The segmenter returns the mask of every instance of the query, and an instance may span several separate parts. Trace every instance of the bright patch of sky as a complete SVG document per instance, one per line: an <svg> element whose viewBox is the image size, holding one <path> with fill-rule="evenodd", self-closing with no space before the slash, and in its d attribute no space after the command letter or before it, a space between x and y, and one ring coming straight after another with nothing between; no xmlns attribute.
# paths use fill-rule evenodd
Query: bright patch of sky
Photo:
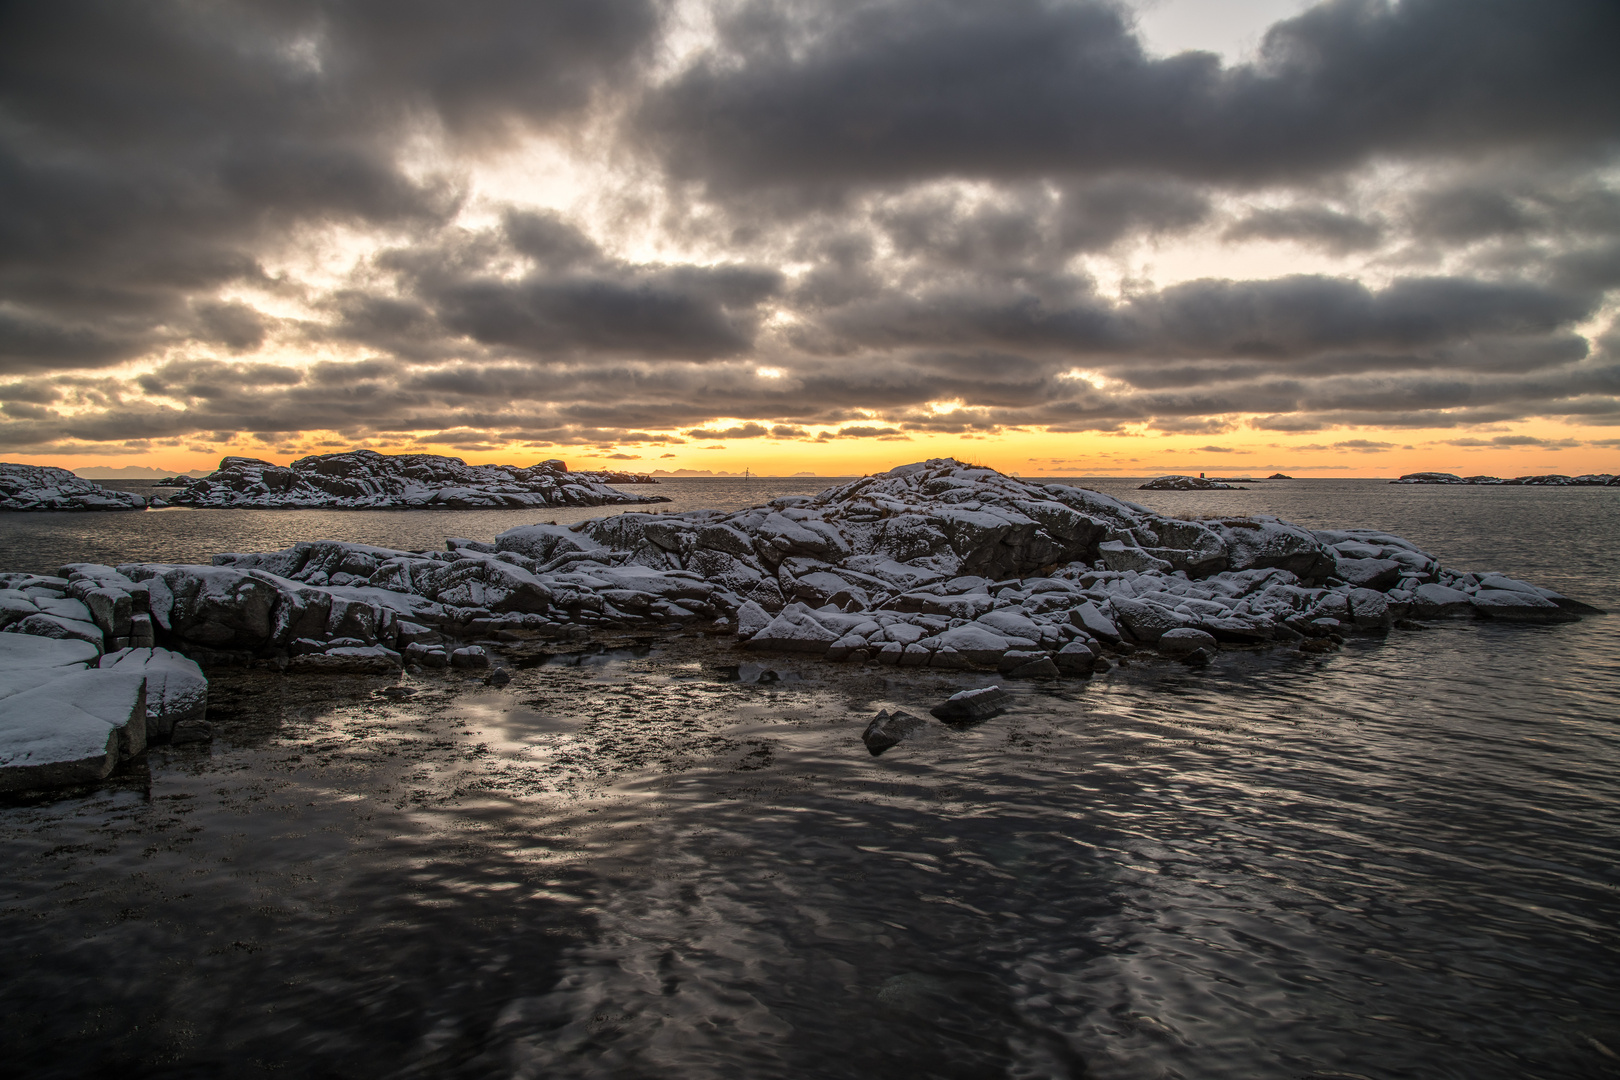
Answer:
<svg viewBox="0 0 1620 1080"><path fill-rule="evenodd" d="M1199 50L1219 53L1227 65L1244 62L1254 57L1266 29L1277 21L1294 16L1309 6L1304 0L1135 0L1131 6L1137 11L1137 26L1144 44L1151 53L1169 55L1189 50Z"/></svg>

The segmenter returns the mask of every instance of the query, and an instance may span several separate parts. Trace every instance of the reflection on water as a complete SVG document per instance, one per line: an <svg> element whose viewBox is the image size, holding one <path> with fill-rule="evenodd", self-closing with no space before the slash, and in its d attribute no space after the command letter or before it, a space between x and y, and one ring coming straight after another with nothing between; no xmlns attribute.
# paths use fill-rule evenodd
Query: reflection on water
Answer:
<svg viewBox="0 0 1620 1080"><path fill-rule="evenodd" d="M1620 1075L1620 929L1617 925L1619 621L1610 616L1567 627L1464 626L1352 643L1326 659L1225 652L1209 670L1139 664L1088 684L1016 685L1013 712L965 731L943 727L874 760L858 734L879 706L921 712L973 678L879 668L790 683L721 681L727 652L699 639L670 640L650 653L604 649L597 665L537 664L500 691L454 675L416 678L406 701L376 698L371 680L330 680L347 695L334 703L311 681L247 675L222 688L213 750L153 750L149 775L97 793L0 811L0 848L7 863L0 999L6 1041L37 1075L76 1075L107 1061L131 1075L290 1069L327 1075L594 1076L1602 1077Z"/></svg>
<svg viewBox="0 0 1620 1080"><path fill-rule="evenodd" d="M407 697L380 697L381 680L246 673L215 679L213 747L153 748L144 769L96 791L0 808L0 1042L19 1075L714 1077L1620 1077L1620 615L1557 626L1454 625L1351 642L1324 658L1227 650L1205 671L1141 662L1089 682L1017 683L1010 713L963 731L931 724L926 735L873 759L858 736L879 707L916 713L986 677L745 656L701 637L510 648L503 688L456 672L406 677ZM1516 503L1364 487L1370 521L1412 534L1424 504L1463 508L1442 539L1480 556L1462 564L1586 576L1566 591L1610 604L1620 571L1614 494L1556 490Z"/></svg>

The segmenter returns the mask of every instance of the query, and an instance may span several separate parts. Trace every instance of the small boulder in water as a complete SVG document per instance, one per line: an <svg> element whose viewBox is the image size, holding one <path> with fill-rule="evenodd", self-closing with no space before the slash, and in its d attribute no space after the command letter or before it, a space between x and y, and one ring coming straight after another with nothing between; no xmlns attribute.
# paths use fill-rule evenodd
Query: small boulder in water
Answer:
<svg viewBox="0 0 1620 1080"><path fill-rule="evenodd" d="M945 722L978 723L1004 713L1011 704L1011 696L997 686L962 691L930 711L932 715Z"/></svg>
<svg viewBox="0 0 1620 1080"><path fill-rule="evenodd" d="M883 710L878 713L863 732L862 739L871 754L876 756L914 735L926 726L926 721L903 711L890 712Z"/></svg>

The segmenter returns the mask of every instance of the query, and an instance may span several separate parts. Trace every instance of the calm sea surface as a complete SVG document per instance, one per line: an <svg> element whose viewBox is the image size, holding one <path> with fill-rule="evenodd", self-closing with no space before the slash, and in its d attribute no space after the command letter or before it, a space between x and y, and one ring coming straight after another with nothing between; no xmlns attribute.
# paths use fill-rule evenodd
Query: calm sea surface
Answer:
<svg viewBox="0 0 1620 1080"><path fill-rule="evenodd" d="M872 759L858 735L878 707L922 711L982 676L775 662L780 682L738 682L735 651L703 638L627 640L594 655L513 654L513 683L497 691L458 676L406 677L416 696L398 703L373 696L382 680L221 674L214 679L212 747L153 748L145 767L96 791L0 808L0 1049L15 1076L635 1077L1620 1078L1620 615L1549 627L1469 623L1353 640L1324 658L1227 650L1204 672L1138 662L1087 683L1018 684L1016 710L965 732L943 730ZM1620 495L1611 490L1405 487L1352 479L1258 483L1248 492L1154 494L1116 479L1083 482L1163 511L1273 513L1306 525L1386 528L1464 568L1500 570L1620 609ZM0 517L0 568L49 569L63 561L191 560L327 537L418 549L577 512L164 512ZM705 481L662 484L675 509L739 507L829 481Z"/></svg>

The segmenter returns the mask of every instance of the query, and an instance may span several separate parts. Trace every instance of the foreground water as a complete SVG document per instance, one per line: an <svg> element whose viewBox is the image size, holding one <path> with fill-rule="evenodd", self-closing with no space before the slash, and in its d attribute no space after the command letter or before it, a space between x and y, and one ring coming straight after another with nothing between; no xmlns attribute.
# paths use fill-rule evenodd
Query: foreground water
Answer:
<svg viewBox="0 0 1620 1080"><path fill-rule="evenodd" d="M1137 663L1085 684L1020 685L1012 714L870 758L858 732L880 706L917 712L982 677L779 663L780 682L738 682L732 649L700 638L616 642L609 650L554 658L520 647L511 686L495 691L457 677L407 678L417 695L398 703L373 696L381 681L240 674L215 678L213 747L153 749L146 770L95 792L0 809L0 1046L25 1075L599 1076L1620 1077L1620 618L1549 627L1468 624L1359 640L1325 658L1227 651L1206 671ZM1401 532L1459 566L1515 572L1609 607L1620 601L1620 498L1600 490L1415 489L1329 480L1233 494L1154 493L1156 509L1274 512L1313 525L1371 524Z"/></svg>

